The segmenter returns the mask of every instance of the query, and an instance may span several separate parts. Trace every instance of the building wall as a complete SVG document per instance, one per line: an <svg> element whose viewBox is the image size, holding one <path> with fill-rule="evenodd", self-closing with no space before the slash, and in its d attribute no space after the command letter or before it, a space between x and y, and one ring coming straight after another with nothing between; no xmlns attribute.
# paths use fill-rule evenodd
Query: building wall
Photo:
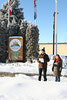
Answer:
<svg viewBox="0 0 67 100"><path fill-rule="evenodd" d="M53 54L53 44L51 43L39 43L39 49L40 49L39 53L40 53L42 48L45 47L45 50L47 54ZM67 43L59 43L57 46L57 53L61 55L67 55ZM55 55L56 53L56 43L55 45Z"/></svg>

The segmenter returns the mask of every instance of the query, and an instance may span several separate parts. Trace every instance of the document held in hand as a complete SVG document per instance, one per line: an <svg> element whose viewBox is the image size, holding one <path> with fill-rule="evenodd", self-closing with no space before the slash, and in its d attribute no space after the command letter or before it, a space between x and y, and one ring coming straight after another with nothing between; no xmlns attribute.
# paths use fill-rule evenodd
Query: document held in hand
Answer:
<svg viewBox="0 0 67 100"><path fill-rule="evenodd" d="M43 63L44 63L44 59L43 58L39 58L39 61Z"/></svg>

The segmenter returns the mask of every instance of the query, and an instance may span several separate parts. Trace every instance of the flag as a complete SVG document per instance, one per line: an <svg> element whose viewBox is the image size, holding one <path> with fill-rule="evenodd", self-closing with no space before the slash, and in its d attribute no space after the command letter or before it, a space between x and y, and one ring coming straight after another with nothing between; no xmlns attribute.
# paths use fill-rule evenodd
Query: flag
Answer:
<svg viewBox="0 0 67 100"><path fill-rule="evenodd" d="M9 0L9 16L13 15L12 14L12 9L11 4L11 0Z"/></svg>
<svg viewBox="0 0 67 100"><path fill-rule="evenodd" d="M34 19L35 21L37 17L36 10L36 0L34 0Z"/></svg>
<svg viewBox="0 0 67 100"><path fill-rule="evenodd" d="M34 5L36 5L36 0L34 0Z"/></svg>

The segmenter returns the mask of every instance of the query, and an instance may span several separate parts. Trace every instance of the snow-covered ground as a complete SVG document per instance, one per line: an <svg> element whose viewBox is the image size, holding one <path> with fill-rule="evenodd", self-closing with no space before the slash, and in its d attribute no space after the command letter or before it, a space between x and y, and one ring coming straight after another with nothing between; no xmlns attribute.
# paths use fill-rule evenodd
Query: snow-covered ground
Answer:
<svg viewBox="0 0 67 100"><path fill-rule="evenodd" d="M30 76L21 75L19 75L13 78L12 76L12 78L8 77L0 77L0 100L67 100L67 78L61 77L61 82L56 82L54 81L54 77L47 77L48 81L47 79L47 82L43 81L43 77L42 76L42 81L38 81L38 77L36 76L28 77Z"/></svg>
<svg viewBox="0 0 67 100"><path fill-rule="evenodd" d="M47 82L43 81L43 77L42 76L42 81L38 81L38 76L29 76L19 74L19 75L14 76L16 77L0 77L0 100L67 100L67 77L63 77L63 76L61 77L61 81L59 82L55 82L55 77L49 76L47 76L47 81L45 81ZM0 72L8 72L17 73L15 72L24 73L38 73L38 64L36 60L34 64L33 62L32 64L27 62L25 63L0 63ZM67 75L67 60L65 56L62 57L63 61L63 66L62 75L66 75ZM48 64L47 74L54 74L52 73L52 69L53 61L52 56L50 56L51 59L49 63Z"/></svg>

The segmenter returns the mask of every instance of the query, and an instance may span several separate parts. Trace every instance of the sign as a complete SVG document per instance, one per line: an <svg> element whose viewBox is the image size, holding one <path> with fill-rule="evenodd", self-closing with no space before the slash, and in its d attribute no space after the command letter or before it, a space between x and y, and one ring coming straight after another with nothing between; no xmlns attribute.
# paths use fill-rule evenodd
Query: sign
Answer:
<svg viewBox="0 0 67 100"><path fill-rule="evenodd" d="M14 61L19 60L23 60L23 38L20 36L11 36L13 37L9 37L9 48L8 52L9 56L9 60L16 60Z"/></svg>

